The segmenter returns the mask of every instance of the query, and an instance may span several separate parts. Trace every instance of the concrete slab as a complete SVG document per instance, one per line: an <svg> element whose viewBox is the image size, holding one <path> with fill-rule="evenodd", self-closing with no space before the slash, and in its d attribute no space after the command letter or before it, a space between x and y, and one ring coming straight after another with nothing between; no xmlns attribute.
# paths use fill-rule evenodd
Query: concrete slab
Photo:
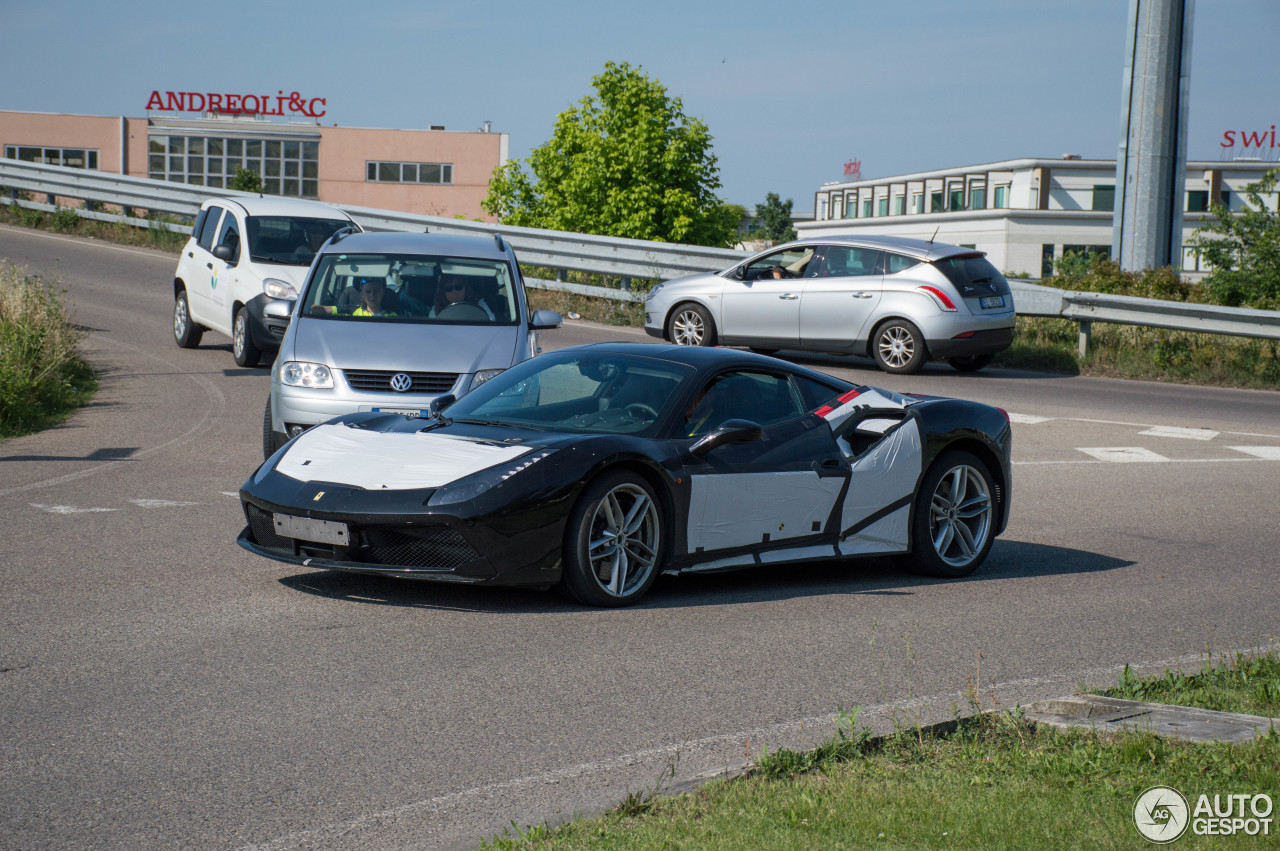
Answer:
<svg viewBox="0 0 1280 851"><path fill-rule="evenodd" d="M1134 701L1086 694L1034 702L1023 707L1026 718L1034 722L1065 728L1085 726L1098 729L1148 731L1159 735L1199 742L1222 742L1243 743L1264 735L1274 726L1280 728L1280 719L1156 703Z"/></svg>

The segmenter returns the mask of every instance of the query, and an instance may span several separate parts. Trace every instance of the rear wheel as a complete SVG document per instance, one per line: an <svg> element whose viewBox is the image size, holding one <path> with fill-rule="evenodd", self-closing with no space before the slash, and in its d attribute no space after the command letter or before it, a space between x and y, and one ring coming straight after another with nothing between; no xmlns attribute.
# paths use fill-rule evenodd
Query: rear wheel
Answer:
<svg viewBox="0 0 1280 851"><path fill-rule="evenodd" d="M984 561L993 543L996 512L993 479L985 463L971 453L952 450L941 455L926 474L917 495L912 528L913 550L911 567L916 572L932 576L955 578L969 575Z"/></svg>
<svg viewBox="0 0 1280 851"><path fill-rule="evenodd" d="M954 368L963 372L973 372L981 369L990 363L993 359L993 354L984 354L980 355L974 355L957 357L949 359L949 364Z"/></svg>
<svg viewBox="0 0 1280 851"><path fill-rule="evenodd" d="M637 602L650 588L658 573L663 553L663 521L661 507L653 488L637 474L620 470L599 476L585 489L571 513L565 535L561 587L571 597L584 604L606 607L619 607Z"/></svg>
<svg viewBox="0 0 1280 851"><path fill-rule="evenodd" d="M705 308L695 304L682 304L674 310L668 321L668 338L677 345L696 346L714 346L716 341L716 332L714 322Z"/></svg>
<svg viewBox="0 0 1280 851"><path fill-rule="evenodd" d="M241 306L236 312L233 322L233 353L236 363L242 367L257 367L261 356L261 351L254 343L249 326L247 307Z"/></svg>
<svg viewBox="0 0 1280 851"><path fill-rule="evenodd" d="M191 319L189 307L188 296L184 288L177 290L175 295L173 319L173 330L176 344L183 348L193 348L199 345L204 329Z"/></svg>
<svg viewBox="0 0 1280 851"><path fill-rule="evenodd" d="M887 372L898 374L912 374L918 372L927 360L927 353L923 338L918 328L913 324L905 320L890 320L878 327L873 336L872 343L872 354L879 367Z"/></svg>

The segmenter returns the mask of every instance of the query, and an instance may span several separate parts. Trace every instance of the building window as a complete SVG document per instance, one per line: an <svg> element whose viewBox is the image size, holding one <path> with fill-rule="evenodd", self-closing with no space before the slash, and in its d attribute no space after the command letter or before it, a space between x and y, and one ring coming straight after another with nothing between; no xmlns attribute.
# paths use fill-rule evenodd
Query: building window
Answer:
<svg viewBox="0 0 1280 851"><path fill-rule="evenodd" d="M828 197L824 195L819 198L819 208L817 214L817 220L826 220L828 217Z"/></svg>
<svg viewBox="0 0 1280 851"><path fill-rule="evenodd" d="M1093 188L1092 203L1092 210L1097 211L1114 211L1114 203L1115 189L1114 185L1095 185Z"/></svg>
<svg viewBox="0 0 1280 851"><path fill-rule="evenodd" d="M900 195L894 197L894 215L905 215L906 199L904 195Z"/></svg>
<svg viewBox="0 0 1280 851"><path fill-rule="evenodd" d="M931 192L930 203L931 201L930 212L934 213L943 211L943 194L941 191Z"/></svg>
<svg viewBox="0 0 1280 851"><path fill-rule="evenodd" d="M1042 255L1041 278L1052 276L1054 267L1054 244L1042 244Z"/></svg>
<svg viewBox="0 0 1280 851"><path fill-rule="evenodd" d="M366 167L366 178L368 182L429 184L438 185L452 185L452 164L425 163L378 162L368 161Z"/></svg>
<svg viewBox="0 0 1280 851"><path fill-rule="evenodd" d="M1001 209L1008 208L1009 204L1008 194L1010 186L1006 185L1002 185L994 187L994 208Z"/></svg>
<svg viewBox="0 0 1280 851"><path fill-rule="evenodd" d="M923 193L913 193L911 203L912 213L921 214L924 212L924 198Z"/></svg>
<svg viewBox="0 0 1280 851"><path fill-rule="evenodd" d="M862 217L872 217L872 199L865 199L862 204Z"/></svg>
<svg viewBox="0 0 1280 851"><path fill-rule="evenodd" d="M1207 212L1209 205L1209 194L1207 190L1192 190L1186 192L1186 212Z"/></svg>
<svg viewBox="0 0 1280 851"><path fill-rule="evenodd" d="M98 170L98 151L94 149L68 148L32 146L5 145L5 157L21 161L67 167Z"/></svg>
<svg viewBox="0 0 1280 851"><path fill-rule="evenodd" d="M877 216L878 215L882 217L889 215L889 200L888 196L883 198L879 199Z"/></svg>
<svg viewBox="0 0 1280 851"><path fill-rule="evenodd" d="M148 174L151 179L225 188L239 167L256 173L261 177L265 194L307 198L318 198L318 141L305 140L250 139L210 136L150 135L149 141Z"/></svg>
<svg viewBox="0 0 1280 851"><path fill-rule="evenodd" d="M955 211L959 211L964 209L964 192L963 188L952 188L949 193L949 203L948 210Z"/></svg>
<svg viewBox="0 0 1280 851"><path fill-rule="evenodd" d="M1074 255L1091 258L1097 256L1110 257L1111 249L1111 245L1063 245L1063 256Z"/></svg>
<svg viewBox="0 0 1280 851"><path fill-rule="evenodd" d="M970 209L986 209L986 192L985 188L970 188Z"/></svg>
<svg viewBox="0 0 1280 851"><path fill-rule="evenodd" d="M844 218L852 218L856 217L856 195L850 194L845 196Z"/></svg>

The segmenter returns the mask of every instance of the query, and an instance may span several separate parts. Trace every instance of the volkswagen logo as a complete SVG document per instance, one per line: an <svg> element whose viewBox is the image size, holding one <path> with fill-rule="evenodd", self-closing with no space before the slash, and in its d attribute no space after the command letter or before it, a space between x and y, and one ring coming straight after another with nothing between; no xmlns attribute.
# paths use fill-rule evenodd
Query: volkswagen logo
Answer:
<svg viewBox="0 0 1280 851"><path fill-rule="evenodd" d="M401 393L406 392L412 388L413 380L409 374L401 372L393 376L390 381L390 385L393 390Z"/></svg>

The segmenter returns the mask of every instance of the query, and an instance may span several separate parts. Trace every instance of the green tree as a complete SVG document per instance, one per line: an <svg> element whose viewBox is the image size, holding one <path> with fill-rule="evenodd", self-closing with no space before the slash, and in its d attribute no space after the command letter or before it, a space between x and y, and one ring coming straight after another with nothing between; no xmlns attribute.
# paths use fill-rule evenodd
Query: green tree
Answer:
<svg viewBox="0 0 1280 851"><path fill-rule="evenodd" d="M1231 306L1248 306L1275 310L1280 304L1280 215L1274 208L1276 187L1280 169L1272 169L1259 181L1244 188L1248 204L1243 212L1233 214L1219 201L1209 207L1214 219L1196 231L1192 239L1195 253L1213 268L1205 282L1216 302Z"/></svg>
<svg viewBox="0 0 1280 851"><path fill-rule="evenodd" d="M749 234L754 238L782 242L794 240L797 236L791 218L793 202L789 197L784 203L776 192L766 194L766 200L756 207L756 217Z"/></svg>
<svg viewBox="0 0 1280 851"><path fill-rule="evenodd" d="M509 225L702 245L727 246L735 240L738 220L734 209L716 197L720 184L710 131L701 120L684 115L681 99L670 96L662 85L629 64L608 62L603 72L592 79L595 95L588 95L557 117L552 138L532 152L527 160L513 160L495 170L483 208Z"/></svg>
<svg viewBox="0 0 1280 851"><path fill-rule="evenodd" d="M233 190L262 193L263 185L259 174L255 171L245 169L238 165L234 174L228 182L228 188Z"/></svg>

